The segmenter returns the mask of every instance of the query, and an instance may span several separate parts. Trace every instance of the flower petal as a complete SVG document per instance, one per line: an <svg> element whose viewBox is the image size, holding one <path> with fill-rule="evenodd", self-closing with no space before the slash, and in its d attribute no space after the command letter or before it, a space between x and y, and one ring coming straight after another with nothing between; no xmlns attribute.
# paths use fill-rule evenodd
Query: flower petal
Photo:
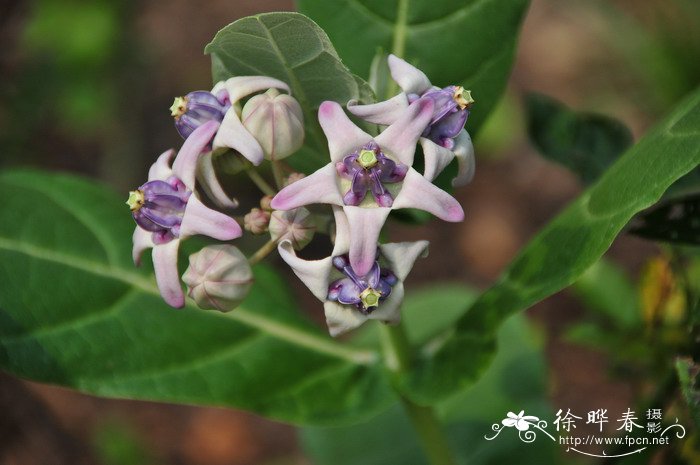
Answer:
<svg viewBox="0 0 700 465"><path fill-rule="evenodd" d="M149 248L153 248L155 245L152 239L152 232L147 231L137 226L134 231L132 238L133 243L132 254L133 261L136 266L140 266L141 262L141 257L144 251Z"/></svg>
<svg viewBox="0 0 700 465"><path fill-rule="evenodd" d="M357 100L350 100L346 106L349 112L358 117L366 121L376 124L385 125L389 125L397 121L408 106L408 99L405 93L400 93L388 100L368 105L358 105Z"/></svg>
<svg viewBox="0 0 700 465"><path fill-rule="evenodd" d="M318 203L323 203L335 205L343 205L342 198L337 183L337 174L334 164L328 164L310 175L296 181L284 188L272 199L271 203L272 209L285 210L289 210L301 206Z"/></svg>
<svg viewBox="0 0 700 465"><path fill-rule="evenodd" d="M149 169L148 177L148 181L159 180L167 180L172 174L171 163L175 152L173 149L169 149L161 154Z"/></svg>
<svg viewBox="0 0 700 465"><path fill-rule="evenodd" d="M153 260L157 284L162 297L171 307L180 308L184 306L184 294L181 285L177 267L179 240L175 239L167 243L154 247L153 252Z"/></svg>
<svg viewBox="0 0 700 465"><path fill-rule="evenodd" d="M411 270L415 262L419 258L426 258L428 254L429 241L421 240L423 241L410 242L392 243L384 244L379 247L382 254L389 264L388 268L398 277L399 281L404 281Z"/></svg>
<svg viewBox="0 0 700 465"><path fill-rule="evenodd" d="M425 168L423 176L429 181L433 181L455 157L455 153L447 148L439 146L439 145L427 138L421 137L420 139L420 143L423 150Z"/></svg>
<svg viewBox="0 0 700 465"><path fill-rule="evenodd" d="M398 282L392 289L391 293L388 298L380 303L376 310L369 314L368 318L382 321L388 324L397 324L400 322L401 318L400 308L404 297L404 287L402 282Z"/></svg>
<svg viewBox="0 0 700 465"><path fill-rule="evenodd" d="M320 260L304 260L296 256L292 243L288 240L284 240L278 244L278 251L281 257L292 269L297 276L321 302L326 300L329 284L329 277L332 266L332 257L327 257Z"/></svg>
<svg viewBox="0 0 700 465"><path fill-rule="evenodd" d="M206 206L193 194L188 201L182 221L179 234L181 238L199 234L205 235L221 241L226 241L234 239L242 235L242 230L239 224L232 218L220 212L213 210Z"/></svg>
<svg viewBox="0 0 700 465"><path fill-rule="evenodd" d="M255 165L259 165L263 159L263 150L258 142L245 128L241 122L236 112L235 108L230 108L226 113L219 129L213 141L213 149L225 147L233 149L237 151Z"/></svg>
<svg viewBox="0 0 700 465"><path fill-rule="evenodd" d="M219 207L223 209L232 209L237 208L239 204L236 199L228 196L221 185L216 175L215 169L213 165L213 157L212 152L208 152L200 157L197 173L197 179L201 188L212 201Z"/></svg>
<svg viewBox="0 0 700 465"><path fill-rule="evenodd" d="M517 419L507 418L502 420L502 424L507 427L512 427L516 425Z"/></svg>
<svg viewBox="0 0 700 465"><path fill-rule="evenodd" d="M392 154L400 161L410 167L413 163L413 159L417 143L421 135L429 123L432 116L433 108L433 102L429 99L419 99L409 106L398 120L384 130L375 140L383 152Z"/></svg>
<svg viewBox="0 0 700 465"><path fill-rule="evenodd" d="M318 114L319 122L328 140L330 155L333 162L341 161L345 156L373 140L372 137L354 124L348 117L338 103L331 101L325 101L320 105Z"/></svg>
<svg viewBox="0 0 700 465"><path fill-rule="evenodd" d="M173 163L172 171L175 176L181 180L190 191L194 191L197 164L199 157L205 150L219 127L219 122L211 120L203 124L193 131L191 135L187 138L178 153Z"/></svg>
<svg viewBox="0 0 700 465"><path fill-rule="evenodd" d="M441 219L451 222L461 222L464 218L464 212L460 204L451 196L431 183L414 169L410 168L403 182L401 190L394 201L393 208L397 209L402 208L417 208L431 213Z"/></svg>
<svg viewBox="0 0 700 465"><path fill-rule="evenodd" d="M272 88L283 90L289 93L290 89L286 83L277 79L265 76L238 76L230 78L224 82L223 87L227 90L231 103L234 104L242 98L251 94Z"/></svg>
<svg viewBox="0 0 700 465"><path fill-rule="evenodd" d="M396 81L403 91L408 94L421 94L433 87L426 75L421 71L395 55L391 54L388 57L388 64L393 80Z"/></svg>
<svg viewBox="0 0 700 465"><path fill-rule="evenodd" d="M343 209L338 206L333 206L333 211L335 223L335 231L334 246L331 256L338 256L347 253L349 249L350 239L350 229L347 217Z"/></svg>
<svg viewBox="0 0 700 465"><path fill-rule="evenodd" d="M367 321L368 317L352 306L343 305L332 301L325 301L324 306L326 320L330 335L335 337L358 327Z"/></svg>
<svg viewBox="0 0 700 465"><path fill-rule="evenodd" d="M391 209L382 207L372 208L349 206L345 206L344 210L348 220L350 231L349 256L350 262L353 269L358 276L364 276L369 272L375 262L380 230L381 230Z"/></svg>
<svg viewBox="0 0 700 465"><path fill-rule="evenodd" d="M470 182L473 178L475 173L475 157L474 150L471 138L466 130L462 130L456 138L454 139L455 143L453 150L458 162L458 175L453 179L452 184L455 187L463 186Z"/></svg>

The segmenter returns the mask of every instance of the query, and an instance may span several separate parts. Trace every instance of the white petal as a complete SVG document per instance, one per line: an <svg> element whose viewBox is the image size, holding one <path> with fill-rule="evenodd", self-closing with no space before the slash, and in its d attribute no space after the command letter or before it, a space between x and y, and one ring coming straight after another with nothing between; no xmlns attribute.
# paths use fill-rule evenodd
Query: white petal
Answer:
<svg viewBox="0 0 700 465"><path fill-rule="evenodd" d="M193 131L183 144L176 157L173 163L172 172L177 177L186 185L189 190L194 191L195 185L197 163L201 154L205 151L214 135L219 127L219 123L215 121L208 121Z"/></svg>
<svg viewBox="0 0 700 465"><path fill-rule="evenodd" d="M234 198L228 196L221 185L216 175L215 169L213 165L213 152L207 152L200 157L197 173L197 178L200 186L206 194L219 208L226 209L233 209L238 207L238 201Z"/></svg>
<svg viewBox="0 0 700 465"><path fill-rule="evenodd" d="M368 317L364 315L355 308L351 306L343 305L333 301L325 301L324 308L328 328L331 336L335 337L358 327L367 321Z"/></svg>
<svg viewBox="0 0 700 465"><path fill-rule="evenodd" d="M429 139L421 137L420 139L420 143L423 150L425 168L423 176L430 181L433 181L455 157L455 153L454 152L435 143Z"/></svg>
<svg viewBox="0 0 700 465"><path fill-rule="evenodd" d="M452 184L455 187L463 186L470 182L473 178L475 173L475 157L474 150L471 138L467 131L463 129L454 140L455 141L454 152L458 162L458 175L453 179Z"/></svg>
<svg viewBox="0 0 700 465"><path fill-rule="evenodd" d="M350 233L349 254L349 258L352 268L359 276L363 276L368 273L375 262L379 236L381 230L391 209L383 207L371 208L352 206L345 206L344 210L348 220Z"/></svg>
<svg viewBox="0 0 700 465"><path fill-rule="evenodd" d="M238 76L227 79L223 86L228 92L231 103L234 104L243 97L271 88L276 88L290 93L290 88L285 82L266 76Z"/></svg>
<svg viewBox="0 0 700 465"><path fill-rule="evenodd" d="M409 94L421 94L432 87L430 81L424 73L400 58L390 53L388 59L388 63L392 77L399 85L403 91Z"/></svg>
<svg viewBox="0 0 700 465"><path fill-rule="evenodd" d="M320 260L304 260L298 257L294 251L292 243L288 240L284 240L278 244L278 251L281 257L292 269L297 276L320 301L326 301L332 265L332 257L327 257Z"/></svg>
<svg viewBox="0 0 700 465"><path fill-rule="evenodd" d="M356 100L350 100L347 104L348 111L354 115L366 121L376 124L385 125L389 125L398 120L401 115L408 107L408 100L405 93L401 93L388 100L368 105L358 105Z"/></svg>
<svg viewBox="0 0 700 465"><path fill-rule="evenodd" d="M332 161L336 162L342 160L345 156L373 140L372 137L354 124L348 117L338 103L331 101L325 101L320 105L318 113L319 122L328 140L330 156Z"/></svg>
<svg viewBox="0 0 700 465"><path fill-rule="evenodd" d="M236 150L243 156L256 166L262 162L263 158L263 151L260 145L257 141L245 128L241 122L234 108L230 108L226 113L219 129L213 141L213 149L227 147Z"/></svg>
<svg viewBox="0 0 700 465"><path fill-rule="evenodd" d="M306 205L318 203L323 203L335 205L342 205L343 203L337 182L337 173L334 164L331 163L321 168L312 174L294 182L281 190L273 199L271 203L272 208L280 210L288 210Z"/></svg>
<svg viewBox="0 0 700 465"><path fill-rule="evenodd" d="M148 181L157 180L165 180L172 175L171 163L175 153L174 149L169 149L161 154L156 161L152 165L149 170L148 177Z"/></svg>
<svg viewBox="0 0 700 465"><path fill-rule="evenodd" d="M375 140L382 150L390 153L403 163L409 166L412 165L417 143L421 135L430 122L433 112L433 101L428 99L419 99L412 104L404 111L399 119L384 130Z"/></svg>
<svg viewBox="0 0 700 465"><path fill-rule="evenodd" d="M368 318L382 321L388 324L398 324L401 319L401 305L403 301L404 293L404 288L403 284L400 280L392 289L392 292L386 300L380 303L376 310L369 314Z"/></svg>
<svg viewBox="0 0 700 465"><path fill-rule="evenodd" d="M397 209L402 208L417 208L429 212L441 219L451 222L458 222L464 220L464 212L459 202L446 192L440 189L431 183L421 175L414 169L410 168L404 180L400 191L393 203L393 208Z"/></svg>
<svg viewBox="0 0 700 465"><path fill-rule="evenodd" d="M175 239L165 244L156 245L153 249L153 260L157 284L161 295L166 302L171 306L176 308L180 308L184 306L184 294L181 286L177 267L179 240Z"/></svg>
<svg viewBox="0 0 700 465"><path fill-rule="evenodd" d="M332 256L342 255L348 252L350 244L350 228L347 216L342 208L338 206L333 206L333 211L335 223L335 229L334 246Z"/></svg>
<svg viewBox="0 0 700 465"><path fill-rule="evenodd" d="M429 241L422 240L422 241L411 242L391 243L381 245L380 248L382 254L389 263L389 269L393 271L400 281L404 281L414 265L415 261L419 258L426 258L428 254Z"/></svg>
<svg viewBox="0 0 700 465"><path fill-rule="evenodd" d="M516 419L508 418L502 420L502 424L507 427L514 427L517 421Z"/></svg>
<svg viewBox="0 0 700 465"><path fill-rule="evenodd" d="M193 193L188 200L181 224L180 233L180 238L201 234L223 241L231 240L241 236L242 232L240 225L234 219L223 213L211 209L203 204Z"/></svg>
<svg viewBox="0 0 700 465"><path fill-rule="evenodd" d="M140 266L141 262L141 257L144 251L149 248L153 248L155 245L152 240L152 232L147 231L137 226L134 231L132 238L133 244L132 253L132 257L134 262L136 266Z"/></svg>

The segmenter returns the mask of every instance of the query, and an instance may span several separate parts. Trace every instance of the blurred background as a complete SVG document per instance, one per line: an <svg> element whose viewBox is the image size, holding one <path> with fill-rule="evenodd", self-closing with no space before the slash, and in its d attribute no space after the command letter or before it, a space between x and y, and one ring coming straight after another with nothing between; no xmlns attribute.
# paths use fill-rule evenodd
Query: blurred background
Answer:
<svg viewBox="0 0 700 465"><path fill-rule="evenodd" d="M524 96L532 91L552 96L574 109L602 113L618 119L631 129L635 141L700 81L700 11L696 0L622 0L614 1L534 0L524 23L517 58L506 96L476 139L477 175L473 183L455 193L468 214L464 224L432 222L419 227L391 224L391 237L406 240L423 238L440 244L409 279L414 287L434 281L467 282L482 289L492 282L533 234L584 189L574 173L540 156L528 140ZM123 193L139 184L156 154L181 142L167 111L174 96L211 87L210 62L202 51L217 30L237 18L261 12L294 9L293 2L284 0L135 1L3 0L0 11L0 167L31 166L78 173L102 180ZM64 389L22 381L0 373L0 465L79 464L132 465L179 464L314 464L309 452L318 442L290 427L237 411L95 398ZM559 293L526 313L544 376L540 394L551 408L584 412L602 407L621 412L653 388L654 367L620 358L613 342L592 348L590 328L599 322L585 306L580 291ZM665 251L642 239L622 234L607 256L633 283L638 321L643 325L650 312L683 312L673 301L674 283ZM690 445L677 453L690 463L700 463ZM505 412L493 412L494 423ZM666 463L662 452L654 463Z"/></svg>

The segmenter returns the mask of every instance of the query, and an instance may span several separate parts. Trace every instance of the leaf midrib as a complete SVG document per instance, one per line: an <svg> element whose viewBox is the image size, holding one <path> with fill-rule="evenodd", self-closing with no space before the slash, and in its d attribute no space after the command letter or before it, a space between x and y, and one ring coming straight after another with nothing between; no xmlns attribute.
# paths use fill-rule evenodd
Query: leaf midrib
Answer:
<svg viewBox="0 0 700 465"><path fill-rule="evenodd" d="M220 317L231 319L281 340L360 365L369 365L375 363L379 360L378 354L374 351L349 348L302 330L282 324L239 306L235 311ZM152 280L131 272L96 262L57 252L32 244L20 242L10 238L0 237L0 249L23 254L29 257L52 262L124 283L151 295L160 295ZM197 310L194 306L188 303L189 308Z"/></svg>

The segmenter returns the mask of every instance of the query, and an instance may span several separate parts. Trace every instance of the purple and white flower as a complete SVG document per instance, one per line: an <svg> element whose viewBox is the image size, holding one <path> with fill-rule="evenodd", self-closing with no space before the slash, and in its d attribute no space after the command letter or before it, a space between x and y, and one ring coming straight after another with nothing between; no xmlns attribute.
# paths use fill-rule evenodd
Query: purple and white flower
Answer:
<svg viewBox="0 0 700 465"><path fill-rule="evenodd" d="M460 86L451 85L441 89L432 85L425 74L405 61L393 55L389 55L388 62L392 77L398 84L403 92L388 100L370 105L359 105L352 99L347 106L348 110L356 116L376 124L389 125L401 118L407 107L420 98L434 101L433 113L430 123L425 129L420 140L425 159L425 177L432 181L456 156L458 163L458 175L453 181L453 185L458 186L466 184L473 178L475 165L473 148L470 136L464 127L468 117L470 107L473 102L470 93Z"/></svg>
<svg viewBox="0 0 700 465"><path fill-rule="evenodd" d="M279 80L264 76L239 76L217 83L211 91L194 91L183 97L177 97L170 109L175 121L175 125L182 138L187 139L193 131L206 122L213 121L221 123L212 143L214 149L229 148L236 150L253 164L258 165L262 162L264 155L263 149L260 144L241 122L240 115L241 110L239 101L246 96L272 88L278 89L290 92L289 85Z"/></svg>
<svg viewBox="0 0 700 465"><path fill-rule="evenodd" d="M403 282L413 266L416 259L427 255L428 241L392 243L375 246L372 265L367 273L358 273L350 264L348 253L351 242L351 228L347 217L339 207L333 207L336 227L335 242L331 256L318 260L304 260L296 256L292 242L288 240L281 241L278 246L278 251L283 259L318 299L323 302L329 332L334 337L356 328L369 319L379 320L389 324L397 324L400 320L400 308L404 293Z"/></svg>
<svg viewBox="0 0 700 465"><path fill-rule="evenodd" d="M434 103L429 99L419 99L408 107L398 119L375 138L366 133L350 121L339 104L329 101L323 102L319 109L319 121L328 140L331 161L328 165L282 189L271 201L272 207L279 210L288 210L309 204L326 203L342 207L349 221L349 262L358 276L368 275L376 260L376 246L381 228L392 209L415 208L427 211L444 220L454 222L462 221L464 217L463 209L452 196L435 186L412 167L416 143L432 118Z"/></svg>
<svg viewBox="0 0 700 465"><path fill-rule="evenodd" d="M153 261L158 287L165 301L170 305L177 308L184 306L184 296L177 269L178 247L181 240L189 236L200 234L224 241L232 240L242 234L240 226L229 216L206 207L198 198L194 191L197 162L202 152L206 150L219 125L217 121L208 121L196 128L186 140L173 162L173 150L165 151L149 169L148 181L130 194L127 203L137 224L133 236L133 258L136 265L140 264L142 253L148 248L153 248Z"/></svg>

